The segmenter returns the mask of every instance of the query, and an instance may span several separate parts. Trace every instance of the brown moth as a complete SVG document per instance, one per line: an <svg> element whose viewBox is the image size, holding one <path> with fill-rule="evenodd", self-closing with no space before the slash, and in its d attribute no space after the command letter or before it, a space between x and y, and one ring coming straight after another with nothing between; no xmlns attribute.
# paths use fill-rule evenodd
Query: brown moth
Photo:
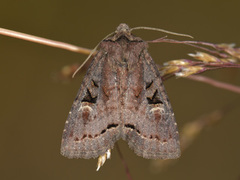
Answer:
<svg viewBox="0 0 240 180"><path fill-rule="evenodd" d="M95 56L84 78L75 100L74 101L65 125L62 139L61 150L61 154L69 158L96 158L105 154L108 150L113 148L115 142L121 138L127 141L129 145L137 155L150 159L174 159L180 157L180 151L179 136L174 115L157 67L147 50L148 44L140 38L131 34L131 29L125 24L120 24L114 34L114 35L105 39L100 43L98 52Z"/></svg>

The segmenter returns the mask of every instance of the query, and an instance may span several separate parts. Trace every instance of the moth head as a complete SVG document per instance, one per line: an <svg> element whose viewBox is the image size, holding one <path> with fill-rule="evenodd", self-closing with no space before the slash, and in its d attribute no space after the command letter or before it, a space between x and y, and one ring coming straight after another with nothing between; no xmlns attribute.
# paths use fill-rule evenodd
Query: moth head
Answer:
<svg viewBox="0 0 240 180"><path fill-rule="evenodd" d="M120 32L125 33L130 33L130 29L128 25L124 23L121 23L117 28L115 32L117 34L118 33L122 33Z"/></svg>
<svg viewBox="0 0 240 180"><path fill-rule="evenodd" d="M120 38L121 37L125 37L130 40L134 39L133 38L131 32L131 31L128 25L124 23L121 23L117 28L113 37L114 40L116 40Z"/></svg>

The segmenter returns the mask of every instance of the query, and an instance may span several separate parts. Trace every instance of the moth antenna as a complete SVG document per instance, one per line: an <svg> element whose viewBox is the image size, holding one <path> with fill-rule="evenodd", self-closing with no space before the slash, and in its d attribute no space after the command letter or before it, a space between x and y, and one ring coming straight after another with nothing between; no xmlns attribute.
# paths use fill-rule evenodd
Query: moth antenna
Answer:
<svg viewBox="0 0 240 180"><path fill-rule="evenodd" d="M99 45L102 41L110 36L116 32L113 32L109 34L102 39L95 47L91 52L84 62L82 63L80 67L78 67L78 69L73 73L72 78L74 78L77 73L86 63L95 52L97 49Z"/></svg>
<svg viewBox="0 0 240 180"><path fill-rule="evenodd" d="M148 30L159 31L164 33L171 34L173 35L186 37L193 38L193 36L186 34L184 34L173 32L166 30L157 28L149 27L133 27L135 28L131 28L130 31L134 30L143 29Z"/></svg>
<svg viewBox="0 0 240 180"><path fill-rule="evenodd" d="M95 52L98 47L99 43L97 45L91 52L85 61L79 66L77 70L73 73L72 78L74 78L74 77L77 73L86 63Z"/></svg>

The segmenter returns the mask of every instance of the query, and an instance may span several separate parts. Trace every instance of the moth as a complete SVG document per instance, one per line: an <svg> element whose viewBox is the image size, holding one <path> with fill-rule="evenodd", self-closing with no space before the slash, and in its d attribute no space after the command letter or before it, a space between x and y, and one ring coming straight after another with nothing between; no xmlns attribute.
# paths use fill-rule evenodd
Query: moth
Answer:
<svg viewBox="0 0 240 180"><path fill-rule="evenodd" d="M173 111L163 84L157 67L147 50L149 45L140 38L132 35L131 30L126 24L120 24L113 35L104 39L100 43L98 52L93 59L81 85L68 116L62 138L61 151L62 155L69 158L82 158L87 159L92 158L96 158L103 155L114 147L114 143L121 138L128 142L129 147L139 156L149 159L174 159L180 157L180 151L179 136Z"/></svg>

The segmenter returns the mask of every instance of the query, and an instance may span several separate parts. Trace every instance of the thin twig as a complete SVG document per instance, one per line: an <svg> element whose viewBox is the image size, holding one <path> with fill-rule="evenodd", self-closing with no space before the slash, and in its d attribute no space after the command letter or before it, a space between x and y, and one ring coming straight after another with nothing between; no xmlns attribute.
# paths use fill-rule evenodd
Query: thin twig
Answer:
<svg viewBox="0 0 240 180"><path fill-rule="evenodd" d="M7 36L16 38L41 44L54 47L63 49L75 52L89 55L90 54L92 50L90 49L80 47L66 43L61 42L48 39L35 36L19 32L6 29L2 28L0 28L0 34Z"/></svg>
<svg viewBox="0 0 240 180"><path fill-rule="evenodd" d="M165 38L160 38L155 40L149 41L146 42L151 43L157 43L164 42L168 43L183 44L191 46L196 48L201 49L210 53L218 55L223 58L226 58L227 56L226 54L218 52L220 51L220 49L217 45L210 43L198 41L180 41L171 39L167 39L164 37ZM204 47L199 46L197 45L202 45L211 47L217 50L218 51L215 51L208 49Z"/></svg>
<svg viewBox="0 0 240 180"><path fill-rule="evenodd" d="M2 28L0 28L0 34L7 36L21 39L41 44L63 49L79 53L86 54L90 54L92 50L90 49L80 47L66 43L61 42L35 36L19 32L6 29ZM214 86L229 90L238 93L240 93L240 87L225 83L214 80L203 76L196 75L194 76L189 76L186 78L199 81L207 83ZM196 44L209 46L214 48L215 49L219 50L219 47L214 44L210 43L194 41L180 41L169 39L163 38L159 38L161 39L154 40L149 42L155 43L153 42L160 42L179 43L183 43L189 45L191 45ZM201 48L215 54L217 54L221 56L226 56L226 54L223 54L216 51L213 51L197 46L197 48Z"/></svg>
<svg viewBox="0 0 240 180"><path fill-rule="evenodd" d="M125 160L118 145L118 143L116 143L116 148L118 152L120 158L125 169L126 174L129 180L133 180L130 173L129 169Z"/></svg>
<svg viewBox="0 0 240 180"><path fill-rule="evenodd" d="M193 75L186 77L186 78L197 81L203 82L219 88L225 89L230 91L235 92L240 94L240 87L238 86L233 85L226 83L215 80L204 76L198 75Z"/></svg>

